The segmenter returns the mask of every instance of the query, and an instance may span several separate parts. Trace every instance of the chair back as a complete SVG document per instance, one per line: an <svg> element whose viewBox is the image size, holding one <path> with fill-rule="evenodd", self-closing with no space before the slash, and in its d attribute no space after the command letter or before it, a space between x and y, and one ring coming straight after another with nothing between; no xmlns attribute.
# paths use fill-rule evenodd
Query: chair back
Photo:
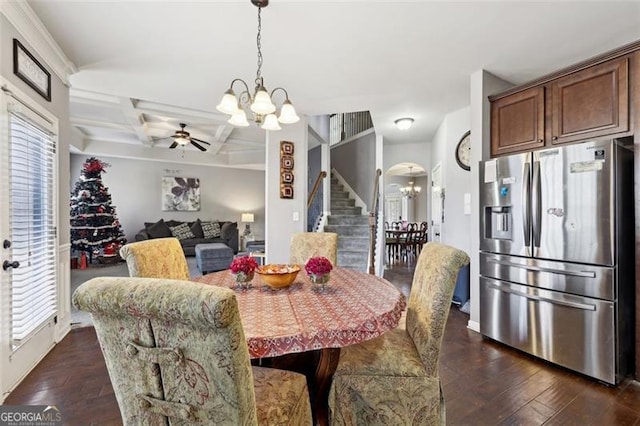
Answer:
<svg viewBox="0 0 640 426"><path fill-rule="evenodd" d="M440 243L428 242L420 253L416 266L407 310L406 323L406 329L414 343L426 368L427 374L434 377L438 375L438 360L445 327L459 270L470 261L468 255L460 250Z"/></svg>
<svg viewBox="0 0 640 426"><path fill-rule="evenodd" d="M181 245L178 239L170 237L168 238L160 238L136 242L127 244L120 248L120 253L121 257L126 260L130 276L135 277L160 278L183 280L190 280L189 268Z"/></svg>
<svg viewBox="0 0 640 426"><path fill-rule="evenodd" d="M165 279L118 277L93 278L79 287L73 294L73 304L80 309L91 313L123 420L124 425L195 424L229 424L248 425L257 423L256 407L252 373L247 347L234 292L225 288Z"/></svg>
<svg viewBox="0 0 640 426"><path fill-rule="evenodd" d="M323 232L307 232L303 233L297 233L292 236L290 246L290 263L306 264L310 257L323 256L330 260L333 265L337 267L337 245L338 237L337 233Z"/></svg>

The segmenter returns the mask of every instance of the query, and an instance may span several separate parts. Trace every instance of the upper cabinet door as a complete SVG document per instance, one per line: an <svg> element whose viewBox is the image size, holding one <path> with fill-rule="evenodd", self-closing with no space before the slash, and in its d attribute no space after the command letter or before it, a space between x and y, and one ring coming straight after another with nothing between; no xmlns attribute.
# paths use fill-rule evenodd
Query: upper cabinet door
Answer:
<svg viewBox="0 0 640 426"><path fill-rule="evenodd" d="M544 86L535 87L498 99L491 104L491 155L495 156L515 152L520 152L543 147L545 142L544 137Z"/></svg>
<svg viewBox="0 0 640 426"><path fill-rule="evenodd" d="M574 73L551 83L552 109L550 132L551 144L559 144L578 140L629 131L628 68L628 58L615 60Z"/></svg>

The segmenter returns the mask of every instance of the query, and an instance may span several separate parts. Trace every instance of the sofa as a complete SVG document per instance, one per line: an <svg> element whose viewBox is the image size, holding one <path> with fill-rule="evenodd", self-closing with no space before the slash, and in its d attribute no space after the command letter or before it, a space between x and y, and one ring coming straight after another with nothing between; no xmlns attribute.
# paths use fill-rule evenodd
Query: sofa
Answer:
<svg viewBox="0 0 640 426"><path fill-rule="evenodd" d="M195 248L197 244L218 243L223 243L232 249L234 254L238 253L239 243L239 236L236 222L220 221L206 221L198 219L193 222L188 222L172 220L165 221L161 219L156 222L145 222L145 228L140 230L135 237L136 241L142 241L157 238L174 237L178 239L186 256L195 256Z"/></svg>

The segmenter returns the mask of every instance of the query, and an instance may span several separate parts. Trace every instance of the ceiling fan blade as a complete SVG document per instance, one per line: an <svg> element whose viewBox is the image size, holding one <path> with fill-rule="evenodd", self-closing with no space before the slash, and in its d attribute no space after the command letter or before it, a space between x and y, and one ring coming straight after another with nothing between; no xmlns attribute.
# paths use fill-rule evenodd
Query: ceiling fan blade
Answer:
<svg viewBox="0 0 640 426"><path fill-rule="evenodd" d="M176 148L178 145L178 143L174 141L169 148L172 149Z"/></svg>
<svg viewBox="0 0 640 426"><path fill-rule="evenodd" d="M211 143L198 139L191 137L190 140L192 141L196 141L196 142L208 145L211 145Z"/></svg>
<svg viewBox="0 0 640 426"><path fill-rule="evenodd" d="M206 151L206 148L205 148L201 145L196 142L192 139L191 140L191 144L195 146L197 148L202 151Z"/></svg>

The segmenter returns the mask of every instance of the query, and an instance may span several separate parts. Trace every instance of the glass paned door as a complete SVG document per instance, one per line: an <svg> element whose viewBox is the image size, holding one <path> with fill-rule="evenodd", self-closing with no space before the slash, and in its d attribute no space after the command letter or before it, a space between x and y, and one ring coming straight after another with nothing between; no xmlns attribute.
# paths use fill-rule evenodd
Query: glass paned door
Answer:
<svg viewBox="0 0 640 426"><path fill-rule="evenodd" d="M2 362L0 381L3 395L10 391L47 352L54 345L54 326L57 305L56 292L57 241L56 232L57 193L56 120L24 98L19 99L4 89L1 94L0 143L0 233L2 244L0 250L3 268L0 272L0 301L3 307L0 317L0 327Z"/></svg>

